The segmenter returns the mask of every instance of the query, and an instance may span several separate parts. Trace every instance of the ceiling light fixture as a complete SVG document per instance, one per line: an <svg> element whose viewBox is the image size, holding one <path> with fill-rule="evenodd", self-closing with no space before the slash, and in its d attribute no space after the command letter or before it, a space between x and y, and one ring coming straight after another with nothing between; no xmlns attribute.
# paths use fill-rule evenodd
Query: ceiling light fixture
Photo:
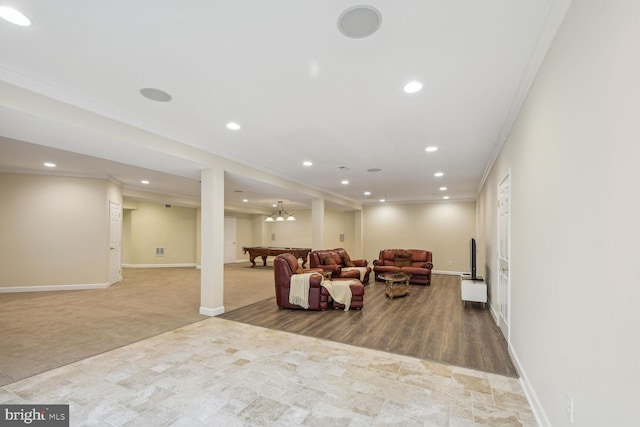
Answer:
<svg viewBox="0 0 640 427"><path fill-rule="evenodd" d="M434 152L438 150L438 147L434 146L428 146L430 147L426 147L425 150L427 152Z"/></svg>
<svg viewBox="0 0 640 427"><path fill-rule="evenodd" d="M172 100L172 96L166 92L162 90L155 88L143 88L139 90L139 91L142 96L150 100L158 102L168 102Z"/></svg>
<svg viewBox="0 0 640 427"><path fill-rule="evenodd" d="M19 26L27 27L31 25L31 21L23 14L17 10L10 7L4 6L0 6L0 18L2 18L9 22Z"/></svg>
<svg viewBox="0 0 640 427"><path fill-rule="evenodd" d="M286 221L296 221L295 217L287 212L283 207L283 202L278 200L277 206L274 212L264 220L267 222L273 222L275 221L280 222L285 221L283 214L286 215Z"/></svg>
<svg viewBox="0 0 640 427"><path fill-rule="evenodd" d="M369 191L365 191L364 194L366 196L370 196L371 194L371 192Z"/></svg>
<svg viewBox="0 0 640 427"><path fill-rule="evenodd" d="M226 124L226 127L231 130L238 130L241 128L239 124L235 122L230 122Z"/></svg>
<svg viewBox="0 0 640 427"><path fill-rule="evenodd" d="M441 187L438 189L441 191L446 191L447 189L447 187L443 187L445 186Z"/></svg>
<svg viewBox="0 0 640 427"><path fill-rule="evenodd" d="M141 180L140 182L145 185L151 184L150 183L150 181L146 180Z"/></svg>
<svg viewBox="0 0 640 427"><path fill-rule="evenodd" d="M44 166L50 168L55 168L56 166L56 164L51 162L47 162L43 163Z"/></svg>
<svg viewBox="0 0 640 427"><path fill-rule="evenodd" d="M386 202L386 199L380 199L379 201L382 203Z"/></svg>
<svg viewBox="0 0 640 427"><path fill-rule="evenodd" d="M417 81L411 81L405 85L403 89L405 93L410 93L408 94L420 92L419 91L423 89L423 84Z"/></svg>
<svg viewBox="0 0 640 427"><path fill-rule="evenodd" d="M337 24L339 30L345 37L356 39L364 38L372 35L381 27L382 19L380 12L372 6L366 5L359 5L347 9L339 16Z"/></svg>
<svg viewBox="0 0 640 427"><path fill-rule="evenodd" d="M349 181L347 180L342 180L341 183L343 185L348 185L349 183Z"/></svg>
<svg viewBox="0 0 640 427"><path fill-rule="evenodd" d="M442 172L437 172L433 174L435 175L433 176L437 177L441 177L445 174Z"/></svg>
<svg viewBox="0 0 640 427"><path fill-rule="evenodd" d="M443 199L447 200L451 198L449 196L445 196L444 195Z"/></svg>
<svg viewBox="0 0 640 427"><path fill-rule="evenodd" d="M243 199L242 201L243 203L247 203L250 201L247 199Z"/></svg>
<svg viewBox="0 0 640 427"><path fill-rule="evenodd" d="M308 167L313 165L314 164L310 161L304 161L303 164L304 166Z"/></svg>

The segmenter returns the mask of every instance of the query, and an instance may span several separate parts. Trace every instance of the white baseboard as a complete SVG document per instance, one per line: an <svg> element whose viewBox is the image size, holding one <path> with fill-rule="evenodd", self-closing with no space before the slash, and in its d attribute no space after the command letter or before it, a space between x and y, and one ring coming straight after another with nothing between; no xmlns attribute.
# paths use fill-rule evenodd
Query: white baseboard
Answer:
<svg viewBox="0 0 640 427"><path fill-rule="evenodd" d="M512 346L509 343L508 350L510 355L520 376L520 382L533 413L539 427L551 427L552 425L548 418L540 401L534 389L529 381L525 371L518 358Z"/></svg>
<svg viewBox="0 0 640 427"><path fill-rule="evenodd" d="M127 268L170 268L174 267L176 268L183 267L181 268L188 267L196 267L196 263L178 263L174 264L122 264L122 267Z"/></svg>
<svg viewBox="0 0 640 427"><path fill-rule="evenodd" d="M461 275L466 273L464 272L449 271L437 270L432 270L432 274L449 275L454 275L459 276Z"/></svg>
<svg viewBox="0 0 640 427"><path fill-rule="evenodd" d="M34 292L53 291L87 290L96 289L104 289L110 287L113 283L105 282L107 283L83 284L52 285L17 286L5 287L0 287L0 293Z"/></svg>
<svg viewBox="0 0 640 427"><path fill-rule="evenodd" d="M246 260L236 260L230 263L224 263L227 264L236 264L249 262L249 259L244 259ZM201 264L197 264L195 265L196 269L201 269Z"/></svg>
<svg viewBox="0 0 640 427"><path fill-rule="evenodd" d="M217 316L225 313L224 306L220 307L214 308L200 307L199 312L200 314L213 317L213 316Z"/></svg>

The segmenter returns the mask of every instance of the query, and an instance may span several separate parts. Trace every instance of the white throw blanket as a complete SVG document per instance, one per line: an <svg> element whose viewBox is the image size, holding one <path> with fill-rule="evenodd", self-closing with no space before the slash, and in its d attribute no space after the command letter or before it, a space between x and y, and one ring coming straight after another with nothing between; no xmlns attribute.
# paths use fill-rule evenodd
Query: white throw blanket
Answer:
<svg viewBox="0 0 640 427"><path fill-rule="evenodd" d="M363 282L364 282L364 277L367 271L367 268L365 267L342 267L341 270L344 271L358 270L360 275L360 281Z"/></svg>
<svg viewBox="0 0 640 427"><path fill-rule="evenodd" d="M320 284L327 289L333 300L345 306L344 311L348 311L351 303L352 295L350 286L355 280L338 280L334 281L324 280Z"/></svg>
<svg viewBox="0 0 640 427"><path fill-rule="evenodd" d="M319 274L317 273L304 273L300 274L293 274L290 280L289 303L291 304L298 305L306 309L310 308L309 307L309 299L310 277L313 274Z"/></svg>

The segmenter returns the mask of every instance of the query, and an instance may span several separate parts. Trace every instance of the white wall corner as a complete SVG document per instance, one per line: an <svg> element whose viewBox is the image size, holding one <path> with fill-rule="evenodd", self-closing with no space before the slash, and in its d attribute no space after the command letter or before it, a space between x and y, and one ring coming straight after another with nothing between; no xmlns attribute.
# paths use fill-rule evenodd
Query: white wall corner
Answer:
<svg viewBox="0 0 640 427"><path fill-rule="evenodd" d="M510 343L508 346L508 350L516 369L520 376L519 380L537 423L538 427L551 427L552 425L548 418L540 401L533 387L529 381L528 377L515 352Z"/></svg>

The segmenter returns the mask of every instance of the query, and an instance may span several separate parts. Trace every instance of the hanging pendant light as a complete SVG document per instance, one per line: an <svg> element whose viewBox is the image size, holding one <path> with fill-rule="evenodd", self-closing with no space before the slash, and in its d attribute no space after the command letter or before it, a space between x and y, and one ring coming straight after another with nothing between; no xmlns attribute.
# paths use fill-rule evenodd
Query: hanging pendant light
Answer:
<svg viewBox="0 0 640 427"><path fill-rule="evenodd" d="M282 201L278 201L277 206L273 213L264 220L267 222L280 222L285 221L285 215L286 217L286 221L294 221L296 220L294 216L290 214L284 209Z"/></svg>

